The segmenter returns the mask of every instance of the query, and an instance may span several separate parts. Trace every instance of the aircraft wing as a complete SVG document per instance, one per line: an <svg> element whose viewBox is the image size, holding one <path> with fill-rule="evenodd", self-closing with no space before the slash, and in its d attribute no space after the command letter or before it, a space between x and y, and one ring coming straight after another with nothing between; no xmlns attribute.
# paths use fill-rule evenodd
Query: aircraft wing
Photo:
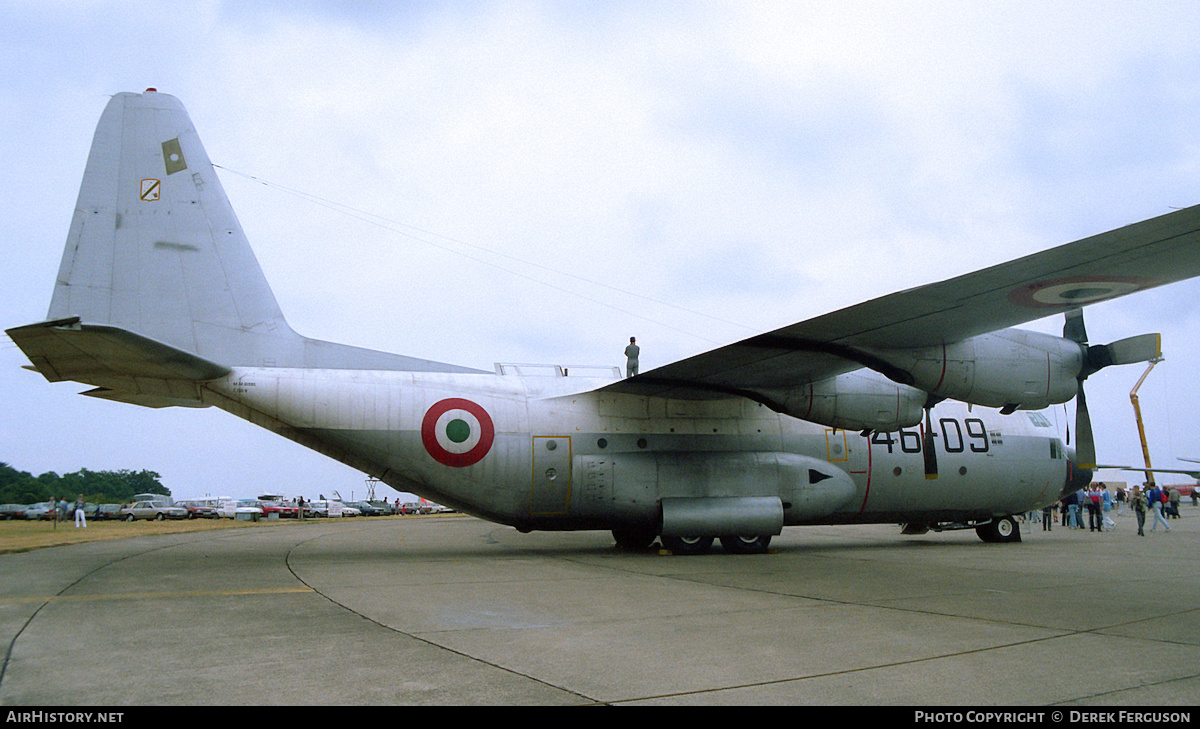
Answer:
<svg viewBox="0 0 1200 729"><path fill-rule="evenodd" d="M1200 209L1198 205L944 281L894 293L696 355L601 388L610 391L691 398L708 398L747 393L763 388L789 388L820 380L865 366L887 374L889 365L871 356L870 350L931 346L958 341L1124 295L1200 275Z"/></svg>
<svg viewBox="0 0 1200 729"><path fill-rule="evenodd" d="M1129 471L1134 472L1156 472L1178 474L1186 475L1200 481L1200 470L1190 470L1152 467L1138 467L1123 465L1099 465L1098 468Z"/></svg>

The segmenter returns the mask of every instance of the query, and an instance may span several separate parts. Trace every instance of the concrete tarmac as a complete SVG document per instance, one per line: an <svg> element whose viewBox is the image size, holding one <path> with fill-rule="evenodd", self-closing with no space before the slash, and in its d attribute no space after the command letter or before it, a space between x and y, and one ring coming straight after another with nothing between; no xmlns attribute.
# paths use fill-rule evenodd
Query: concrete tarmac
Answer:
<svg viewBox="0 0 1200 729"><path fill-rule="evenodd" d="M0 556L0 626L7 651L0 680L0 704L18 705L377 705L796 704L938 706L1189 706L1200 676L1200 508L1186 504L1170 528L1138 537L1133 516L1117 517L1117 531L1098 533L1032 524L1019 545L985 544L971 531L903 537L895 526L787 528L766 555L679 556L618 551L604 532L526 534L468 517L331 520L92 543Z"/></svg>

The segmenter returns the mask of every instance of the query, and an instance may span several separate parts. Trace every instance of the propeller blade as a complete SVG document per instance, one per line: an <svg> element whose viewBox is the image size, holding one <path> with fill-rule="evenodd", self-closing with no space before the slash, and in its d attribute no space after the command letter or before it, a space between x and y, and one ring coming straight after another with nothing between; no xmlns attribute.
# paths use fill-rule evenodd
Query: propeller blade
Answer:
<svg viewBox="0 0 1200 729"><path fill-rule="evenodd" d="M1161 335L1156 333L1134 336L1105 345L1089 345L1086 350L1086 360L1079 376L1081 381L1103 368L1113 365L1120 365L1148 361L1152 362L1161 361Z"/></svg>
<svg viewBox="0 0 1200 729"><path fill-rule="evenodd" d="M1086 331L1084 324L1082 309L1075 309L1065 313L1065 320L1063 332L1063 338L1079 343L1085 343L1088 341Z"/></svg>
<svg viewBox="0 0 1200 729"><path fill-rule="evenodd" d="M1088 339L1081 308L1065 312L1063 337L1084 346L1085 360L1078 376L1078 391L1076 399L1076 418L1075 435L1076 464L1080 469L1096 469L1096 453L1091 421L1084 389L1084 381L1092 374L1107 366L1161 360L1161 334L1145 334L1127 338L1105 345L1087 345Z"/></svg>
<svg viewBox="0 0 1200 729"><path fill-rule="evenodd" d="M1106 345L1111 363L1116 365L1150 361L1162 358L1161 345L1161 334L1153 333L1126 338Z"/></svg>
<svg viewBox="0 0 1200 729"><path fill-rule="evenodd" d="M1065 312L1063 338L1085 346L1085 361L1078 377L1081 382L1092 374L1107 366L1127 364L1161 359L1161 335L1156 333L1133 336L1104 345L1087 345L1088 340L1081 308Z"/></svg>
<svg viewBox="0 0 1200 729"><path fill-rule="evenodd" d="M1081 380L1076 400L1076 462L1078 467L1088 469L1096 469L1096 454L1091 421Z"/></svg>

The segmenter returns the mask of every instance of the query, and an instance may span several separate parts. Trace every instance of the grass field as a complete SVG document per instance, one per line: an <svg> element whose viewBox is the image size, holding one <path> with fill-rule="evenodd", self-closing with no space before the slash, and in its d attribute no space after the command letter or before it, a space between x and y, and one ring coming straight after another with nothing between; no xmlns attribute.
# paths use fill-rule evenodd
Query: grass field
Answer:
<svg viewBox="0 0 1200 729"><path fill-rule="evenodd" d="M117 521L89 521L87 528L76 528L72 520L57 523L50 521L0 521L0 554L14 553L55 546L136 537L212 530L246 528L275 528L314 522L310 519L300 522L293 519L252 522L229 519L182 520L121 522ZM453 517L457 514L436 514L424 516L361 517L331 521L352 523L360 519L378 519L399 520ZM331 520L321 519L322 524Z"/></svg>
<svg viewBox="0 0 1200 729"><path fill-rule="evenodd" d="M56 522L48 521L20 521L16 520L0 522L0 554L19 552L48 547L142 536L189 532L207 530L266 526L268 522L255 523L228 519L197 519L199 520L122 522L116 521L89 521L87 528L75 528L73 521ZM270 522L274 525L280 522Z"/></svg>

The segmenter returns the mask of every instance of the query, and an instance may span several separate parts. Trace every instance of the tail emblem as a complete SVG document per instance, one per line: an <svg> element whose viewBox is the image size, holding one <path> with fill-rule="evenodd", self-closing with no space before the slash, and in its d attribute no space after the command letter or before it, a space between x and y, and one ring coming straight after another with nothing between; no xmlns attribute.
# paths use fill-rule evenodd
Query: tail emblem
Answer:
<svg viewBox="0 0 1200 729"><path fill-rule="evenodd" d="M139 198L143 201L148 202L159 201L161 194L161 181L157 179L142 179L140 185Z"/></svg>
<svg viewBox="0 0 1200 729"><path fill-rule="evenodd" d="M422 442L428 454L441 464L452 467L463 467L472 465L482 460L490 450L494 439L494 426L489 414L479 405L463 398L449 398L440 401L429 408L423 419L421 433Z"/></svg>

